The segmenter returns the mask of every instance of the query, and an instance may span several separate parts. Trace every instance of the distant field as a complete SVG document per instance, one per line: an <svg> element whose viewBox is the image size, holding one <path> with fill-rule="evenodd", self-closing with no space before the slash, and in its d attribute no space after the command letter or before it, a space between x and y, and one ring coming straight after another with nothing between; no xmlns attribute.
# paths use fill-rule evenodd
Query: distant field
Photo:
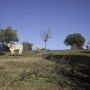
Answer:
<svg viewBox="0 0 90 90"><path fill-rule="evenodd" d="M90 55L90 51L85 49L86 50L52 50L48 53L54 54L58 54L61 55L59 54L64 55Z"/></svg>
<svg viewBox="0 0 90 90"><path fill-rule="evenodd" d="M90 56L90 51L85 49L86 50L48 50L47 54L51 54L60 55L85 55ZM29 51L28 52L24 52L22 56L19 56L20 57L41 57L44 53L44 51L33 53L35 52ZM7 57L8 58L9 57L14 57L12 56L10 54L10 52L0 52L0 57ZM17 55L13 56L15 57L19 57Z"/></svg>

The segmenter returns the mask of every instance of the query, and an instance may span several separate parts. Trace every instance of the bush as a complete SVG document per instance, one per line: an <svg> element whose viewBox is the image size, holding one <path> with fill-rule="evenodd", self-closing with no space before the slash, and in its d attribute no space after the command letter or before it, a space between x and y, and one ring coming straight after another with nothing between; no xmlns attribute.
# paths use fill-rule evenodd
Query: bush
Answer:
<svg viewBox="0 0 90 90"><path fill-rule="evenodd" d="M23 43L23 47L24 51L32 50L32 48L33 44L28 42L23 42L22 45Z"/></svg>

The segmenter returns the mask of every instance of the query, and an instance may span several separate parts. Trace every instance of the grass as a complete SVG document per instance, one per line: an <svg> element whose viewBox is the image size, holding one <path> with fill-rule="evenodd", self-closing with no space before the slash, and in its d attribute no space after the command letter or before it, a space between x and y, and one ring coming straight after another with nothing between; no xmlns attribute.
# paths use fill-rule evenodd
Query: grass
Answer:
<svg viewBox="0 0 90 90"><path fill-rule="evenodd" d="M31 51L26 51L28 52L23 52L22 56L18 56L18 54L17 54L13 56L9 53L11 52L0 52L0 58L20 58L31 57L29 58L33 57L37 57L37 58L42 56L42 53L34 53Z"/></svg>
<svg viewBox="0 0 90 90"><path fill-rule="evenodd" d="M0 90L47 90L45 89L50 90L59 90L61 88L58 83L58 79L61 77L59 76L54 72L53 71L55 67L55 63L50 61L45 60L42 58L41 57L37 58L31 57L32 58L26 57L24 58L13 58L9 59L11 58L5 58L7 59L4 58L0 59ZM63 89L64 90L64 86Z"/></svg>
<svg viewBox="0 0 90 90"><path fill-rule="evenodd" d="M86 50L62 50L64 51L59 50L55 51L57 50L53 51L51 51L51 54L47 56L47 60L48 59L57 63L57 68L56 72L57 70L59 74L60 72L60 76L62 73L67 77L68 77L69 80L67 80L72 82L72 83L68 85L73 89L71 90L90 90L90 51ZM61 66L59 66L64 64L66 66L61 69Z"/></svg>
<svg viewBox="0 0 90 90"><path fill-rule="evenodd" d="M90 58L87 60L87 58L82 56L86 55L84 56L90 56L90 55L89 51L85 50L71 50L73 51L67 50L53 50L55 51L50 51L47 53L54 55L76 55L72 58L72 61L74 61L77 63L73 63L71 66L70 64L66 62L66 63L61 62L59 63L48 60L47 60L44 58L42 58L42 52L40 53L35 53L28 51L30 52L23 53L23 56L10 56L10 54L9 52L2 54L1 53L0 60L0 90L90 90L90 88L86 88L89 84L86 82L90 80L90 79L86 77L89 77L90 73L88 72L90 69L88 62L88 61ZM78 63L77 65L78 60L86 60L87 62L87 64L86 65L84 61L84 67L82 63ZM55 56L53 59L56 60ZM63 58L59 59L58 57L58 60L60 60ZM78 57L76 56L81 55ZM80 88L75 88L78 87Z"/></svg>
<svg viewBox="0 0 90 90"><path fill-rule="evenodd" d="M90 56L90 51L89 51L85 49L83 50L52 50L48 53L54 54L65 55L85 55Z"/></svg>
<svg viewBox="0 0 90 90"><path fill-rule="evenodd" d="M90 51L89 51L85 49L83 50L48 50L48 54L61 55L83 55L90 56ZM44 51L39 52L35 52L37 53L30 51L26 51L28 52L23 52L23 55L18 57L16 54L14 57L16 58L29 57L41 57L44 53ZM10 56L10 52L0 52L0 58L14 58L12 57L14 56Z"/></svg>

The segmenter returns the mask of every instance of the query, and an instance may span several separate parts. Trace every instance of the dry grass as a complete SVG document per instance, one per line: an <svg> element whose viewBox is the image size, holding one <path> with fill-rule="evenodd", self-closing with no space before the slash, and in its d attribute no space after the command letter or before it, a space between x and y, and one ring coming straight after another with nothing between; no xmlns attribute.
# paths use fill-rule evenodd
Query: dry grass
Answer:
<svg viewBox="0 0 90 90"><path fill-rule="evenodd" d="M65 67L61 64L57 64L54 62L46 60L41 57L42 55L42 53L34 53L34 54L31 52L26 52L28 53L24 53L23 56L10 56L10 53L6 53L4 54L2 53L0 57L0 90L77 90L75 89L71 89L73 88L69 85L71 85L74 83L69 81L71 80L69 80L71 77L69 79L65 76L62 73L62 72L66 74L70 73L71 67L67 65L65 65ZM65 50L67 51L50 51L48 52L56 55L67 54L81 55L81 57L77 59L81 59L84 57L82 57L85 53L85 55L89 55L90 57L90 52L86 51L87 50L82 51L78 50L79 51L69 51ZM87 89L82 89L85 90Z"/></svg>
<svg viewBox="0 0 90 90"><path fill-rule="evenodd" d="M55 81L57 75L56 74L52 72L55 66L55 63L50 61L45 60L39 57L37 58L32 58L34 57L30 58L30 57L17 58L13 57L15 58L1 58L0 61L0 90L63 90L59 88L62 88L58 85L57 81ZM66 87L62 89L65 90L63 89L68 90L67 88L66 88Z"/></svg>
<svg viewBox="0 0 90 90"><path fill-rule="evenodd" d="M49 51L49 53L59 55L83 55L90 56L90 50L84 49L80 49L82 50L53 50Z"/></svg>

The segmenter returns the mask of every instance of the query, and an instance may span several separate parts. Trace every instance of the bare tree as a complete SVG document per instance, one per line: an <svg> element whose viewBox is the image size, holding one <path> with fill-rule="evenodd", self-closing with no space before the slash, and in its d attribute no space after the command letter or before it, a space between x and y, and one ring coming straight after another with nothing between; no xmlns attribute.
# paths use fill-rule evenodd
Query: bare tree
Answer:
<svg viewBox="0 0 90 90"><path fill-rule="evenodd" d="M47 43L48 39L50 39L52 34L50 30L46 31L43 31L41 34L41 38L44 42L45 44L45 55L47 52Z"/></svg>

